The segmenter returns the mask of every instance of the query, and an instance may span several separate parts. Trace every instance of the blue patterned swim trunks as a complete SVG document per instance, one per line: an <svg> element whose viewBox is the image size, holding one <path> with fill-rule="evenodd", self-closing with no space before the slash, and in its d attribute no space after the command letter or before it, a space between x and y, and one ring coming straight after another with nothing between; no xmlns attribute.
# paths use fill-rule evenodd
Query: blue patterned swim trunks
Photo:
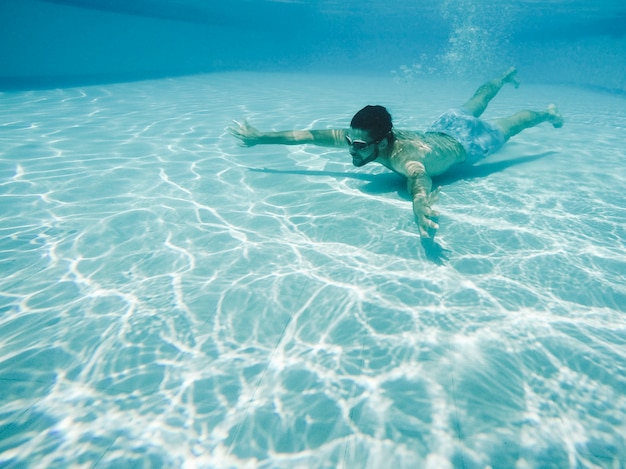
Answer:
<svg viewBox="0 0 626 469"><path fill-rule="evenodd" d="M458 141L464 148L467 154L465 163L474 164L484 158L500 149L506 141L503 132L496 126L486 121L473 116L462 109L453 109L440 116L431 126L427 132L437 132L446 134Z"/></svg>

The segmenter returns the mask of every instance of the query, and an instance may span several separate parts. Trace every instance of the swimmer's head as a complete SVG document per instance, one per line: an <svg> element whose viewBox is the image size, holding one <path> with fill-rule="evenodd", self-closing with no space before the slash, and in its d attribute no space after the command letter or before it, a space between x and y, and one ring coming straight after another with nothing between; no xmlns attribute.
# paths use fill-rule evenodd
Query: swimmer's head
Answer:
<svg viewBox="0 0 626 469"><path fill-rule="evenodd" d="M359 111L353 118L350 125L350 129L346 137L352 159L353 165L359 167L374 161L378 158L380 151L389 148L389 145L393 143L395 137L392 131L392 121L391 116L383 106L375 105L377 106L368 105Z"/></svg>
<svg viewBox="0 0 626 469"><path fill-rule="evenodd" d="M363 130L369 133L370 137L375 141L380 141L387 137L393 138L392 127L392 120L391 116L385 107L378 105L368 105L363 108L354 115L350 124L350 128Z"/></svg>

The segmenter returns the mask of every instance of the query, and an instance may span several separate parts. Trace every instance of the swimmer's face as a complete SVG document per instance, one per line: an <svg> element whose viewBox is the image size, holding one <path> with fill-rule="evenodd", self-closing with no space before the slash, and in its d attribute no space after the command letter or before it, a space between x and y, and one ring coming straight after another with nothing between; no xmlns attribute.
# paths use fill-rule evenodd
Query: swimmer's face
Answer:
<svg viewBox="0 0 626 469"><path fill-rule="evenodd" d="M349 151L352 158L352 162L355 167L361 167L373 161L377 158L379 153L378 148L379 141L374 141L368 132L364 130L351 127L346 136L346 141L349 147Z"/></svg>

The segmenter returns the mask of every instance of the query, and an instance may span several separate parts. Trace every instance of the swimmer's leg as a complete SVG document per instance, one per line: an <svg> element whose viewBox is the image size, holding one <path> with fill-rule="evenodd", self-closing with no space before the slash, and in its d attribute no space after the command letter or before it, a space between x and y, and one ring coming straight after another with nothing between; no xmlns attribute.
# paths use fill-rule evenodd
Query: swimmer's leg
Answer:
<svg viewBox="0 0 626 469"><path fill-rule="evenodd" d="M505 83L512 83L517 88L519 84L515 77L517 71L516 67L512 67L506 71L502 77L490 81L479 87L471 99L462 106L461 108L475 117L479 117L485 110L491 99L495 97Z"/></svg>
<svg viewBox="0 0 626 469"><path fill-rule="evenodd" d="M502 130L506 140L528 128L533 127L544 122L552 123L555 128L559 128L563 126L563 119L557 107L551 103L546 111L541 112L533 111L521 111L511 116L491 121Z"/></svg>

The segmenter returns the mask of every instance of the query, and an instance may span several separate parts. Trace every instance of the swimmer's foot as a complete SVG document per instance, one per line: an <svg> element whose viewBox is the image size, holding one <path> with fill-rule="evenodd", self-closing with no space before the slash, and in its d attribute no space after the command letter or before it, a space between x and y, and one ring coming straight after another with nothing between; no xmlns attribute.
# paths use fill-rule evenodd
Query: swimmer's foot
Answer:
<svg viewBox="0 0 626 469"><path fill-rule="evenodd" d="M561 128L564 122L563 118L556 105L550 104L548 107L547 112L549 115L548 122L552 123L555 128Z"/></svg>
<svg viewBox="0 0 626 469"><path fill-rule="evenodd" d="M508 83L509 83L513 84L515 88L519 88L520 82L514 77L517 73L517 71L516 67L510 67L501 78L503 84Z"/></svg>

